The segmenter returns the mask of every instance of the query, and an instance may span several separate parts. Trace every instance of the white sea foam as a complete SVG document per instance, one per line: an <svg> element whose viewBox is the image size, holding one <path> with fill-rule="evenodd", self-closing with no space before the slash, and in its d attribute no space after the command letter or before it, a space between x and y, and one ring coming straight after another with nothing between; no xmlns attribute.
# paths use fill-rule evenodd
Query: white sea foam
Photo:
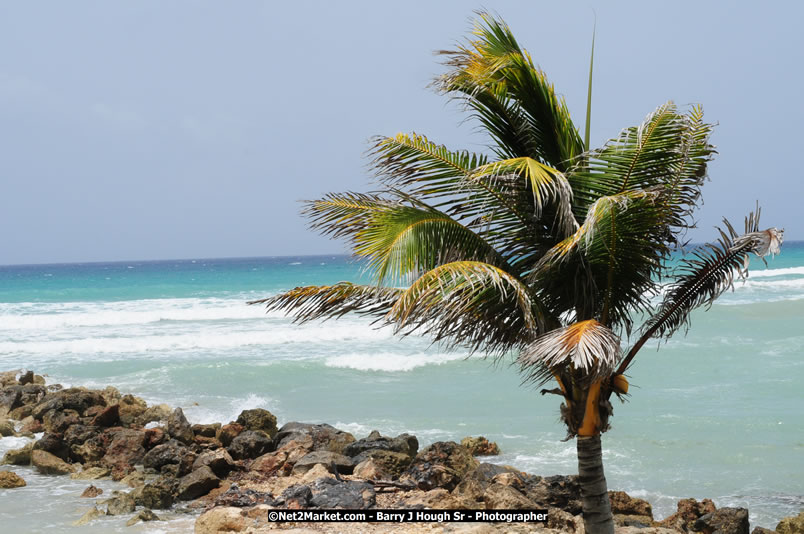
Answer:
<svg viewBox="0 0 804 534"><path fill-rule="evenodd" d="M770 277L779 276L786 276L795 275L804 276L804 267L791 267L789 268L765 269L754 269L750 270L750 278Z"/></svg>
<svg viewBox="0 0 804 534"><path fill-rule="evenodd" d="M410 371L416 368L428 365L441 365L456 360L465 358L466 354L456 353L448 353L430 354L426 353L404 354L384 352L385 353L352 353L328 358L325 363L328 367L347 368L362 371L378 371L393 372Z"/></svg>

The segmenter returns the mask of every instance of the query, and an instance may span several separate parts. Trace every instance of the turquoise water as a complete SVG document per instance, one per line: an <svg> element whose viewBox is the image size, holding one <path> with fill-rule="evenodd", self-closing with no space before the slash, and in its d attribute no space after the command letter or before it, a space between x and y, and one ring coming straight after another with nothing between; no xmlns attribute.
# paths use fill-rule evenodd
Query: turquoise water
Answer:
<svg viewBox="0 0 804 534"><path fill-rule="evenodd" d="M386 434L415 433L422 444L480 434L498 442L504 454L496 460L540 475L568 474L576 471L574 443L564 443L557 400L523 387L514 367L448 351L413 336L401 340L354 317L302 326L244 302L300 285L332 283L341 280L363 281L360 266L341 256L292 257L18 266L0 266L0 369L31 368L60 383L96 387L112 385L150 401L182 406L192 422L230 421L244 408L266 407L281 421L327 422L363 437L375 428ZM749 280L722 297L708 312L696 312L689 335L679 335L656 352L656 345L644 348L632 369L630 402L616 405L611 431L603 436L608 486L650 500L658 518L671 514L680 497L713 498L718 506L748 506L752 524L773 528L779 519L804 508L804 398L801 385L804 375L804 243L786 243L783 253L767 267L755 262ZM66 483L60 507L45 514L33 495L50 491L47 479L28 473L34 481L24 494L5 491L0 500L0 520L20 531L82 531L68 526L84 512L74 497L87 483ZM180 520L136 528L149 532L187 530L188 521ZM106 518L98 531L125 530L125 519ZM0 438L0 451L19 444Z"/></svg>

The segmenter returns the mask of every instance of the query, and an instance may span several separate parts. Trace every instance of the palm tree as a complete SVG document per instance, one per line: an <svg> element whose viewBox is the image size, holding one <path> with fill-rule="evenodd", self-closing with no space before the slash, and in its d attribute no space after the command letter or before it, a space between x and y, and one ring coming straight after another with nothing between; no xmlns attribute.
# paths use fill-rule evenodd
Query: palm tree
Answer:
<svg viewBox="0 0 804 534"><path fill-rule="evenodd" d="M555 380L557 387L547 391L562 396L561 414L570 438L576 438L585 525L589 534L614 532L603 466L600 435L609 428L610 395L626 396L629 385L624 375L638 350L651 338L668 337L689 321L691 309L713 302L739 276L745 276L748 254L778 253L784 233L774 228L758 231L759 210L746 219L746 233L740 237L728 222L717 243L700 249L673 269L670 257L694 223L692 217L714 148L708 141L712 129L697 106L682 113L671 103L662 104L638 126L627 128L600 148L591 150L572 121L566 105L502 20L480 12L471 39L451 51L443 51L448 71L436 81L437 90L461 101L491 139L490 155L450 150L416 134L376 138L371 153L379 184L378 192L333 194L305 205L312 227L331 237L349 239L354 255L364 260L375 279L371 286L343 282L328 286L300 287L257 302L294 315L299 322L337 317L352 312L367 316L401 334L420 333L449 347L465 347L491 357L516 354L526 380L539 385ZM674 278L657 305L660 281ZM620 343L633 332L636 340L626 353ZM634 319L647 318L641 327L634 330Z"/></svg>

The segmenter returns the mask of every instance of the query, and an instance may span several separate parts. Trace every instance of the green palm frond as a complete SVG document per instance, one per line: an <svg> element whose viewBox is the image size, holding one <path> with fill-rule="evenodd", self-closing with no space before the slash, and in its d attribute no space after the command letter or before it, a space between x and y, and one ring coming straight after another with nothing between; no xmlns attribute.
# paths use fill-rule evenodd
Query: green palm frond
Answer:
<svg viewBox="0 0 804 534"><path fill-rule="evenodd" d="M340 317L351 312L374 318L380 322L402 293L401 289L372 286L358 285L347 282L340 282L334 285L297 287L289 291L267 298L248 302L248 304L265 304L267 311L280 311L294 315L294 322L302 323L319 319L323 320Z"/></svg>
<svg viewBox="0 0 804 534"><path fill-rule="evenodd" d="M387 320L396 325L397 331L407 334L414 332L428 335L436 341L449 340L450 344L459 344L491 354L501 355L528 342L543 330L550 319L539 302L530 295L526 286L516 278L498 267L478 261L459 261L442 265L425 273L402 294L387 315Z"/></svg>
<svg viewBox="0 0 804 534"><path fill-rule="evenodd" d="M583 141L573 123L564 100L558 96L543 72L535 66L529 54L520 47L508 26L485 12L478 12L479 18L473 32L474 38L455 50L441 52L448 58L445 64L451 69L438 80L438 87L445 93L458 94L475 113L481 123L498 143L498 154L504 159L526 156L532 157L562 171L567 170L575 158L583 152Z"/></svg>
<svg viewBox="0 0 804 534"><path fill-rule="evenodd" d="M349 193L327 194L323 199L306 202L301 213L311 219L310 228L333 238L352 237L357 233L366 228L372 216L392 208L399 203L376 194Z"/></svg>
<svg viewBox="0 0 804 534"><path fill-rule="evenodd" d="M572 375L576 377L575 382L588 382L610 376L619 358L620 338L609 329L595 320L591 319L550 331L538 337L521 352L518 360L526 380L540 386L551 380L555 376L564 375L569 368Z"/></svg>
<svg viewBox="0 0 804 534"><path fill-rule="evenodd" d="M709 306L724 292L733 286L734 276L747 277L749 252L761 257L779 252L784 236L784 231L773 227L763 231L758 230L758 211L746 217L746 234L739 235L728 221L724 219L726 230L719 229L720 237L716 243L703 246L694 251L690 258L683 260L678 270L679 275L676 280L668 289L657 311L643 325L642 334L622 362L618 372L624 372L644 343L652 337L668 337L684 325L689 325L690 312L703 305Z"/></svg>

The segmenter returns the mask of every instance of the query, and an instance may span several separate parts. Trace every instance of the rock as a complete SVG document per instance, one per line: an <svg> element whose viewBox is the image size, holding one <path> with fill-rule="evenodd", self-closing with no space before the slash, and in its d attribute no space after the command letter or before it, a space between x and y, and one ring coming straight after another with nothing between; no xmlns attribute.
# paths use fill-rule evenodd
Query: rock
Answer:
<svg viewBox="0 0 804 534"><path fill-rule="evenodd" d="M75 469L74 467L51 453L41 450L33 450L31 453L31 463L41 474L58 475L73 473Z"/></svg>
<svg viewBox="0 0 804 534"><path fill-rule="evenodd" d="M666 518L659 523L660 526L675 529L682 532L688 532L699 517L714 512L716 508L713 502L709 499L703 499L700 503L696 500L692 498L678 500L677 507L677 512Z"/></svg>
<svg viewBox="0 0 804 534"><path fill-rule="evenodd" d="M775 530L767 529L767 528L756 526L751 532L751 534L778 534Z"/></svg>
<svg viewBox="0 0 804 534"><path fill-rule="evenodd" d="M723 507L700 517L695 521L692 528L696 531L711 534L715 532L719 534L749 534L749 529L748 510L745 508L731 507Z"/></svg>
<svg viewBox="0 0 804 534"><path fill-rule="evenodd" d="M236 484L231 484L229 488L214 500L214 506L239 507L237 508L252 507L262 503L271 506L276 506L277 504L270 493L262 492L251 489L243 490Z"/></svg>
<svg viewBox="0 0 804 534"><path fill-rule="evenodd" d="M484 508L480 506L476 502L459 495L450 492L443 488L439 488L424 492L415 492L401 503L402 507L409 509L419 509L423 508L436 509L469 509Z"/></svg>
<svg viewBox="0 0 804 534"><path fill-rule="evenodd" d="M24 466L31 465L31 453L35 442L30 442L21 448L8 450L3 457L1 465L22 465Z"/></svg>
<svg viewBox="0 0 804 534"><path fill-rule="evenodd" d="M161 428L158 427L154 428L150 428L145 430L145 442L144 447L148 450L167 441L169 437L165 431Z"/></svg>
<svg viewBox="0 0 804 534"><path fill-rule="evenodd" d="M151 422L167 422L172 412L171 408L166 404L160 404L147 407L135 420L135 423L143 426Z"/></svg>
<svg viewBox="0 0 804 534"><path fill-rule="evenodd" d="M166 509L171 507L175 501L175 495L177 491L178 483L175 479L163 476L155 480L140 487L134 489L132 492L136 504L150 509Z"/></svg>
<svg viewBox="0 0 804 534"><path fill-rule="evenodd" d="M351 443L355 442L355 438L352 434L337 429L327 424L310 424L295 422L289 422L282 426L279 430L274 439L277 450L290 441L303 439L303 436L310 436L313 441L313 445L312 450L324 450L344 454L345 447Z"/></svg>
<svg viewBox="0 0 804 534"><path fill-rule="evenodd" d="M613 519L615 526L630 526L640 528L644 528L651 527L654 523L652 516L634 515L614 514Z"/></svg>
<svg viewBox="0 0 804 534"><path fill-rule="evenodd" d="M224 479L236 466L231 456L226 450L221 448L213 451L208 451L201 454L197 457L192 466L192 472L204 466L208 466L213 472L217 476Z"/></svg>
<svg viewBox="0 0 804 534"><path fill-rule="evenodd" d="M344 448L343 454L354 457L358 456L368 451L378 450L389 451L406 455L413 459L418 452L419 443L416 437L405 433L393 438L383 436L377 431L373 431L368 437L349 444Z"/></svg>
<svg viewBox="0 0 804 534"><path fill-rule="evenodd" d="M405 472L402 478L412 480L420 489L425 491L439 487L451 490L457 486L465 474L478 466L478 462L472 457L468 450L453 442L436 442L423 450L416 456L411 465Z"/></svg>
<svg viewBox="0 0 804 534"><path fill-rule="evenodd" d="M120 480L132 471L134 464L141 463L145 454L145 450L143 446L145 439L145 432L141 430L118 428L108 430L108 436L110 443L101 460L103 464L111 468L112 472L112 478L115 480Z"/></svg>
<svg viewBox="0 0 804 534"><path fill-rule="evenodd" d="M45 413L42 418L43 425L46 431L54 433L64 433L70 426L81 423L81 419L79 415L75 410L69 409L62 410L64 411L51 410Z"/></svg>
<svg viewBox="0 0 804 534"><path fill-rule="evenodd" d="M143 399L129 394L122 396L118 402L118 411L120 424L124 426L129 426L133 424L137 424L147 410L147 404Z"/></svg>
<svg viewBox="0 0 804 534"><path fill-rule="evenodd" d="M385 474L386 478L396 479L400 477L412 462L412 458L406 454L399 452L395 452L388 450L373 449L361 453L354 457L355 463L359 463L369 459Z"/></svg>
<svg viewBox="0 0 804 534"><path fill-rule="evenodd" d="M44 377L40 375L34 375L33 382L33 384L37 385L41 385L43 386L47 383Z"/></svg>
<svg viewBox="0 0 804 534"><path fill-rule="evenodd" d="M228 447L231 443L239 434L243 432L244 428L243 426L236 423L230 423L222 426L220 430L216 432L216 438L221 442L224 447Z"/></svg>
<svg viewBox="0 0 804 534"><path fill-rule="evenodd" d="M308 507L313 496L312 491L308 485L293 485L283 491L279 498L279 502L284 504L285 508L292 509L303 509Z"/></svg>
<svg viewBox="0 0 804 534"><path fill-rule="evenodd" d="M24 385L28 384L33 383L34 377L34 372L29 370L19 376L18 381L19 385Z"/></svg>
<svg viewBox="0 0 804 534"><path fill-rule="evenodd" d="M96 426L89 426L81 424L76 424L69 427L64 433L62 438L64 442L68 447L79 446L91 439L99 434L101 429Z"/></svg>
<svg viewBox="0 0 804 534"><path fill-rule="evenodd" d="M40 421L33 418L30 414L23 416L20 414L21 427L19 433L22 434L28 433L33 434L44 432L44 427ZM11 415L16 418L18 417L13 414L18 410L14 410Z"/></svg>
<svg viewBox="0 0 804 534"><path fill-rule="evenodd" d="M563 533L576 534L584 534L585 530L584 524L582 516L574 516L568 512L557 508L548 508L548 515L547 528L553 529Z"/></svg>
<svg viewBox="0 0 804 534"><path fill-rule="evenodd" d="M120 422L119 404L115 404L105 408L95 416L90 424L94 426L106 427L110 427L114 426Z"/></svg>
<svg viewBox="0 0 804 534"><path fill-rule="evenodd" d="M180 479L177 490L177 496L179 500L191 500L207 494L210 491L220 485L220 480L208 466L203 466Z"/></svg>
<svg viewBox="0 0 804 534"><path fill-rule="evenodd" d="M169 435L178 440L186 444L190 444L193 442L194 436L192 429L181 408L176 408L171 414L168 419L167 430Z"/></svg>
<svg viewBox="0 0 804 534"><path fill-rule="evenodd" d="M25 480L13 471L0 471L0 489L7 489L21 487L27 486Z"/></svg>
<svg viewBox="0 0 804 534"><path fill-rule="evenodd" d="M36 405L32 415L37 419L43 419L44 415L49 411L62 412L66 410L72 410L80 416L84 416L87 409L93 406L106 406L106 401L99 392L89 390L85 388L70 388L52 393L46 394L40 403Z"/></svg>
<svg viewBox="0 0 804 534"><path fill-rule="evenodd" d="M356 463L350 458L341 454L328 451L313 451L303 457L296 462L292 471L294 475L304 474L316 465L322 465L332 472L333 462L339 474L352 474Z"/></svg>
<svg viewBox="0 0 804 534"><path fill-rule="evenodd" d="M473 456L494 456L500 454L499 446L493 442L489 442L487 438L481 436L479 437L466 437L461 440L461 445L469 450Z"/></svg>
<svg viewBox="0 0 804 534"><path fill-rule="evenodd" d="M132 488L142 487L146 482L145 475L139 471L135 470L120 480L119 482L128 486Z"/></svg>
<svg viewBox="0 0 804 534"><path fill-rule="evenodd" d="M781 520L777 525L775 530L780 534L804 534L804 511L795 516L787 517Z"/></svg>
<svg viewBox="0 0 804 534"><path fill-rule="evenodd" d="M94 498L102 494L103 490L93 485L90 485L83 491L80 497L85 498Z"/></svg>
<svg viewBox="0 0 804 534"><path fill-rule="evenodd" d="M111 472L109 468L103 467L89 467L85 468L79 472L74 473L70 475L70 479L93 480L106 478L110 477Z"/></svg>
<svg viewBox="0 0 804 534"><path fill-rule="evenodd" d="M483 499L487 509L508 509L519 510L540 508L535 502L529 499L521 492L510 486L497 483L492 483L486 489L483 494Z"/></svg>
<svg viewBox="0 0 804 534"><path fill-rule="evenodd" d="M117 494L106 501L107 507L106 515L125 515L134 512L136 506L134 496L129 493L114 492Z"/></svg>
<svg viewBox="0 0 804 534"><path fill-rule="evenodd" d="M296 440L286 441L284 445L276 451L265 454L255 459L249 469L266 475L270 475L276 473L280 475L289 475L297 461L312 451L313 441L309 435L305 435Z"/></svg>
<svg viewBox="0 0 804 534"><path fill-rule="evenodd" d="M246 430L233 439L227 450L232 457L237 460L255 458L269 452L274 450L273 441L265 434L259 431Z"/></svg>
<svg viewBox="0 0 804 534"><path fill-rule="evenodd" d="M191 426L192 431L196 437L202 436L203 437L215 438L221 427L221 423L215 423L211 424L195 424Z"/></svg>
<svg viewBox="0 0 804 534"><path fill-rule="evenodd" d="M21 387L15 387L7 387L0 391L0 417L6 417L13 410L21 405L21 394L22 392Z"/></svg>
<svg viewBox="0 0 804 534"><path fill-rule="evenodd" d="M131 518L126 522L126 526L132 526L139 522L158 521L162 520L151 510L146 508L140 511Z"/></svg>
<svg viewBox="0 0 804 534"><path fill-rule="evenodd" d="M103 397L107 405L118 404L122 396L118 389L112 386L108 386L100 391L101 396Z"/></svg>
<svg viewBox="0 0 804 534"><path fill-rule="evenodd" d="M17 375L25 371L21 369L14 370L4 371L0 372L0 388L5 388L14 385L18 385Z"/></svg>
<svg viewBox="0 0 804 534"><path fill-rule="evenodd" d="M340 482L332 478L325 477L317 480L310 486L313 496L309 503L314 507L328 509L338 508L345 509L363 509L373 507L376 503L376 495L373 485L363 482L354 481Z"/></svg>
<svg viewBox="0 0 804 534"><path fill-rule="evenodd" d="M47 432L38 440L34 444L33 450L43 450L52 454L66 461L70 459L70 449L62 439L62 435L50 432Z"/></svg>
<svg viewBox="0 0 804 534"><path fill-rule="evenodd" d="M652 519L653 517L651 504L644 500L631 497L626 493L622 491L609 491L612 514L634 515L641 516L648 516Z"/></svg>
<svg viewBox="0 0 804 534"><path fill-rule="evenodd" d="M356 478L376 481L391 478L390 474L377 462L376 462L371 458L367 458L355 466L353 474Z"/></svg>
<svg viewBox="0 0 804 534"><path fill-rule="evenodd" d="M538 477L530 475L525 475L526 483L526 497L537 503L540 508L555 507L566 511L576 516L582 512L582 506L580 494L580 488L577 476L566 476L558 475L547 477Z"/></svg>
<svg viewBox="0 0 804 534"><path fill-rule="evenodd" d="M74 526L82 526L87 524L91 521L100 517L104 514L97 507L93 507L93 508L86 512L81 518L71 524Z"/></svg>
<svg viewBox="0 0 804 534"><path fill-rule="evenodd" d="M216 507L200 515L195 522L194 531L195 534L218 534L224 532L239 532L244 531L247 527L247 519L239 508L229 507Z"/></svg>
<svg viewBox="0 0 804 534"><path fill-rule="evenodd" d="M272 439L277 435L278 431L276 424L277 422L276 417L268 411L264 409L257 408L258 409L243 410L238 417L236 423L242 425L246 430L261 431L265 432Z"/></svg>
<svg viewBox="0 0 804 534"><path fill-rule="evenodd" d="M145 468L150 468L158 471L164 466L170 464L180 464L184 455L190 452L188 448L183 444L175 439L171 439L165 443L156 446L145 454L141 462Z"/></svg>
<svg viewBox="0 0 804 534"><path fill-rule="evenodd" d="M15 426L13 422L5 419L0 419L0 436L5 437L13 436L15 432Z"/></svg>
<svg viewBox="0 0 804 534"><path fill-rule="evenodd" d="M633 526L616 527L616 534L679 534L679 532L674 529L659 527L650 527L644 528Z"/></svg>

